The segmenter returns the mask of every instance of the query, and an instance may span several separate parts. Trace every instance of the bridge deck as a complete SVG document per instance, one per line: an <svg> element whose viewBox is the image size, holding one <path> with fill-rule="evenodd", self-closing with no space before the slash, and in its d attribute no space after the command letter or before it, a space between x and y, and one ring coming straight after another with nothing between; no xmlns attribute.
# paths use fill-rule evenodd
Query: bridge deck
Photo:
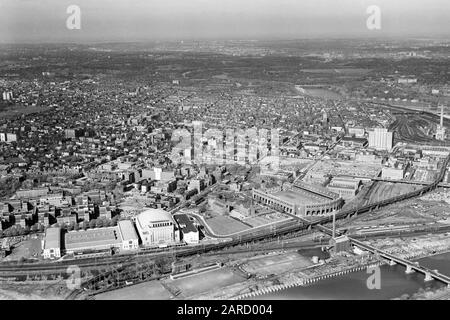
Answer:
<svg viewBox="0 0 450 320"><path fill-rule="evenodd" d="M408 266L412 269L418 272L431 275L432 277L445 283L450 285L450 277L425 267L421 266L417 263L412 262L410 261L396 256L374 247L355 239L349 238L352 243L358 246L371 252L376 253L385 258L396 262L403 265Z"/></svg>

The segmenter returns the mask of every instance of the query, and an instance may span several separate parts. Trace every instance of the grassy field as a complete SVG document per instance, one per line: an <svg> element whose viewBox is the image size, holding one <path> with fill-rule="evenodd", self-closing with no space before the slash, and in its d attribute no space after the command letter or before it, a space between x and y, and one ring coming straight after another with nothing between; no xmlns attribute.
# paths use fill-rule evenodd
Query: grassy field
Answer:
<svg viewBox="0 0 450 320"><path fill-rule="evenodd" d="M143 283L139 284L130 286L116 290L108 292L103 293L95 296L95 300L169 300L171 296L170 291L169 293L159 281L150 281Z"/></svg>
<svg viewBox="0 0 450 320"><path fill-rule="evenodd" d="M180 289L183 296L187 297L203 293L216 289L238 283L246 280L245 278L235 273L231 270L227 268L223 268L215 270L206 272L197 275L191 276L185 278L174 280L165 280L170 286L174 286Z"/></svg>
<svg viewBox="0 0 450 320"><path fill-rule="evenodd" d="M227 235L246 230L251 228L249 226L234 219L226 216L216 216L212 218L207 220L206 221L208 225L216 235Z"/></svg>

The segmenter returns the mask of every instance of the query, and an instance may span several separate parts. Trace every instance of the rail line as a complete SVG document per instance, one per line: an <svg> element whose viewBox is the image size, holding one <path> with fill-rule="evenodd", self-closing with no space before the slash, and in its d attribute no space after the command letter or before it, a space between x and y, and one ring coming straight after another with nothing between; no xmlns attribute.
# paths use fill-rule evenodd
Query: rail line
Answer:
<svg viewBox="0 0 450 320"><path fill-rule="evenodd" d="M236 246L251 242L255 242L287 235L316 227L319 230L328 229L320 225L332 222L332 216L327 216L308 221L300 221L292 222L275 227L269 232L265 230L250 233L234 238L229 241L192 247L184 247L170 250L164 249L147 252L139 252L133 255L127 256L107 257L103 259L99 258L93 262L89 259L74 261L68 261L56 262L53 264L40 264L18 265L0 266L0 273L6 273L10 272L19 273L24 273L36 271L60 271L70 265L76 264L81 267L96 267L104 265L119 264L121 263L125 265L136 257L142 257L149 256L153 258L162 257L185 257ZM450 161L450 153L444 160L438 177L434 182L417 190L408 193L383 200L352 209L339 212L335 215L337 219L341 219L350 218L356 215L374 210L398 202L420 196L437 188L439 183L444 177L446 169ZM83 286L99 281L99 278L95 277L86 282ZM80 288L78 294L84 291ZM75 292L72 297L78 296Z"/></svg>

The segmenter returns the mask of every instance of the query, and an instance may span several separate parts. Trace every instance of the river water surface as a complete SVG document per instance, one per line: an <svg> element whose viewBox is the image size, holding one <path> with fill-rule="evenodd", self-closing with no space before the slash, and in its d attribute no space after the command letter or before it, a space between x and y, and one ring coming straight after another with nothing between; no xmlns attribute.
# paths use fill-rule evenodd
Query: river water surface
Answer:
<svg viewBox="0 0 450 320"><path fill-rule="evenodd" d="M407 294L411 295L417 292L422 288L436 289L444 286L444 284L437 281L424 282L424 275L419 273L405 274L405 267L398 265L393 266L385 265L380 267L381 275L381 289L369 289L367 285L368 278L372 275L365 270L346 274L332 278L319 281L307 287L294 287L268 294L255 297L252 299L273 299L278 300L282 299L293 300L316 299L364 300L391 299ZM422 265L432 269L438 269L442 274L450 275L450 253L445 253L417 260Z"/></svg>

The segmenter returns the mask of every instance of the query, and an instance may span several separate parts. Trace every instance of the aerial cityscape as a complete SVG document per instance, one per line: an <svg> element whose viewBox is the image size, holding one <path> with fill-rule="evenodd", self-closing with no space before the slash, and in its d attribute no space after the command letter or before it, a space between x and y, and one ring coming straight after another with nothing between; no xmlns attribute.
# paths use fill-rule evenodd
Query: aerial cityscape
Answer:
<svg viewBox="0 0 450 320"><path fill-rule="evenodd" d="M274 1L262 1L272 13L259 22L258 10L244 21L234 18L243 31L222 26L220 15L206 4L202 19L200 1L192 1L200 13L181 4L169 20L161 2L153 15L159 17L161 26L160 37L144 39L130 17L107 30L105 16L95 22L104 38L98 38L92 20L98 10L85 1L53 3L55 13L42 13L30 2L5 0L0 35L0 300L242 300L449 300L450 292L450 37L437 31L449 32L450 5L420 30L410 27L411 34L397 34L385 1L364 4L355 23L342 24L342 36L335 23L309 35L286 33L277 21L273 28L261 27L265 21L285 16L296 1L280 1L284 10L276 11ZM250 0L246 8L222 7L226 19L240 9L242 19L255 2ZM113 20L123 8L108 9ZM184 14L186 22L167 26ZM217 28L201 27L217 18ZM134 14L147 5L137 1ZM34 9L39 23L28 17ZM258 313L271 313L269 304ZM448 19L439 29L441 14ZM26 17L12 16L21 10ZM136 26L145 23L136 18Z"/></svg>

